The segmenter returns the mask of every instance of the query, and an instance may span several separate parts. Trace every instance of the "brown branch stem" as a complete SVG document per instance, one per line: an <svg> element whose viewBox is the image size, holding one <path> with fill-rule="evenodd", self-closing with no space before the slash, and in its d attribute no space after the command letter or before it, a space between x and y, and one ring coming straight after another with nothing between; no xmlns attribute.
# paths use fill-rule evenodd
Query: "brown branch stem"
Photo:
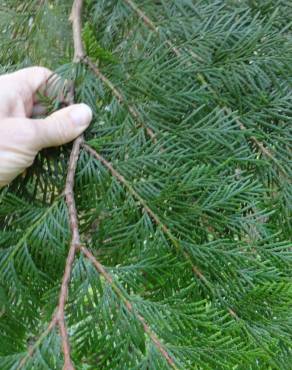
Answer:
<svg viewBox="0 0 292 370"><path fill-rule="evenodd" d="M82 38L82 26L81 17L83 6L83 0L74 0L72 7L71 13L69 19L72 23L73 38L74 46L74 53L73 62L77 63L81 61L85 56L85 53Z"/></svg>
<svg viewBox="0 0 292 370"><path fill-rule="evenodd" d="M65 307L68 296L69 285L77 249L80 243L80 237L79 232L77 211L75 202L74 191L74 179L81 146L84 137L81 135L74 141L69 161L68 170L65 187L65 197L68 210L71 234L71 241L64 272L59 297L58 307L56 313L57 321L59 326L62 343L62 347L64 356L64 370L75 370L71 359L71 355L69 338L65 316ZM73 62L78 63L84 58L84 49L82 39L82 27L81 18L83 6L83 0L74 0L72 7L71 13L69 18L72 23L72 27L74 47L74 55ZM70 99L73 104L74 101L74 89L72 89Z"/></svg>
<svg viewBox="0 0 292 370"><path fill-rule="evenodd" d="M68 210L71 234L71 241L64 272L59 297L58 307L56 313L57 321L59 326L62 343L62 347L64 356L64 370L75 370L71 359L71 355L69 338L65 316L65 307L68 296L69 285L77 249L80 243L80 239L77 212L74 194L74 179L81 146L84 137L81 134L74 142L70 156L66 181L65 188L65 197ZM69 18L72 23L72 27L74 47L74 55L73 62L78 63L84 58L84 49L82 39L82 27L81 18L83 6L83 0L74 0L72 7L71 13ZM74 101L74 89L72 89L70 99L73 104Z"/></svg>
<svg viewBox="0 0 292 370"><path fill-rule="evenodd" d="M71 360L70 351L70 346L68 332L66 327L65 314L65 307L68 295L68 290L75 257L77 249L80 243L77 213L74 196L74 178L81 145L84 137L80 136L74 142L70 157L65 189L66 202L68 209L71 233L71 241L69 251L66 262L65 269L62 281L57 312L56 313L61 335L63 352L64 354L64 370L73 370L74 368Z"/></svg>

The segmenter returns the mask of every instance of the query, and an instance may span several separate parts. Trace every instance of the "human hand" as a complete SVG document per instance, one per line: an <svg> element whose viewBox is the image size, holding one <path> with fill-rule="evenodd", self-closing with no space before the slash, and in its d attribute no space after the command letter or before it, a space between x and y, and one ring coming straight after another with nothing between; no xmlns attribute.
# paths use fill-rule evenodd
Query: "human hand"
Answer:
<svg viewBox="0 0 292 370"><path fill-rule="evenodd" d="M71 141L82 133L88 126L92 118L92 113L90 108L84 104L75 104L60 110L43 119L33 119L34 116L42 113L43 107L38 103L37 94L40 88L45 91L47 82L50 77L53 73L48 69L41 67L29 67L13 73L0 76L0 187L6 185L33 163L35 157L39 150L49 147L61 145Z"/></svg>

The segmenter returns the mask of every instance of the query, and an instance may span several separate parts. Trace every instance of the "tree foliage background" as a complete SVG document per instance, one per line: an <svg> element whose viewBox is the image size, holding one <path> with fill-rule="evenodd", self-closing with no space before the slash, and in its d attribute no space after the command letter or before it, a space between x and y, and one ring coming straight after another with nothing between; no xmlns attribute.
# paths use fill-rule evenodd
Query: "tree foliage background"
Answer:
<svg viewBox="0 0 292 370"><path fill-rule="evenodd" d="M88 103L94 111L94 120L85 135L86 145L82 145L76 171L74 192L78 213L81 242L99 264L97 269L92 259L78 250L73 265L65 313L73 365L77 369L292 369L291 169L292 57L291 30L292 4L285 0L170 0L88 0L83 4L82 37L88 59L72 62L74 52L69 17L73 1L3 0L0 6L0 67L2 73L31 65L43 65L56 71L64 81L75 80L76 100ZM50 325L58 302L70 241L70 228L64 191L71 145L43 151L26 173L0 192L0 369L62 369L64 361L62 346L63 340L57 325ZM57 109L57 102L47 101L50 109Z"/></svg>

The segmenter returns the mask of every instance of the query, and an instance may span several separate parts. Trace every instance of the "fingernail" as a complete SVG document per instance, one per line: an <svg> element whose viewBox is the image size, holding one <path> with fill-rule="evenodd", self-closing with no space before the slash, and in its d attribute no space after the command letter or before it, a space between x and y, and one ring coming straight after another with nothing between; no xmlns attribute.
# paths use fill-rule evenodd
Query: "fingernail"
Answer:
<svg viewBox="0 0 292 370"><path fill-rule="evenodd" d="M73 122L76 125L82 126L86 126L87 127L91 121L92 117L92 111L90 107L88 105L84 104L80 104L72 106L70 114Z"/></svg>

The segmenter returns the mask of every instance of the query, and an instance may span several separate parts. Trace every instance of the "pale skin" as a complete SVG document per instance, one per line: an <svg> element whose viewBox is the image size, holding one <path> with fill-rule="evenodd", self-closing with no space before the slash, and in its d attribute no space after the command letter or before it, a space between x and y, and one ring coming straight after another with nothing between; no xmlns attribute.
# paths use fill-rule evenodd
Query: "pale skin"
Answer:
<svg viewBox="0 0 292 370"><path fill-rule="evenodd" d="M44 148L62 145L73 140L83 132L89 125L92 118L92 113L90 108L85 104L75 104L59 110L52 114L44 118L34 118L40 114L46 113L38 100L38 91L46 92L48 81L52 76L52 71L42 67L30 67L16 72L0 76L0 188L8 184L28 167L31 166L38 152Z"/></svg>

